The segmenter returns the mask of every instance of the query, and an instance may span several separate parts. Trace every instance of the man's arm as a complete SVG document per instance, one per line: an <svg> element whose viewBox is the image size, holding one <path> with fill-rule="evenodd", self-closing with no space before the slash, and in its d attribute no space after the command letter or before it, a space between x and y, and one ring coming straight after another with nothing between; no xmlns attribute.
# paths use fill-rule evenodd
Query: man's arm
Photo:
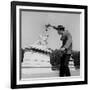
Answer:
<svg viewBox="0 0 90 90"><path fill-rule="evenodd" d="M66 49L68 49L72 42L72 37L69 32L68 34L67 32L67 39L66 43L63 47Z"/></svg>
<svg viewBox="0 0 90 90"><path fill-rule="evenodd" d="M46 32L48 27L52 27L53 29L57 30L59 29L55 26L50 25L52 24L48 24L44 26L46 26Z"/></svg>
<svg viewBox="0 0 90 90"><path fill-rule="evenodd" d="M57 30L59 29L55 26L51 26L55 29Z"/></svg>

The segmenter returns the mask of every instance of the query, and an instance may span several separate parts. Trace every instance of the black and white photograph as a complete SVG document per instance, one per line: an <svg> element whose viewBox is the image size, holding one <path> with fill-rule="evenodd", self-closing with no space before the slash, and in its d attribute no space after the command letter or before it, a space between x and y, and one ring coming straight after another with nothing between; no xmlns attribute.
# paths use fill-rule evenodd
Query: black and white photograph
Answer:
<svg viewBox="0 0 90 90"><path fill-rule="evenodd" d="M12 83L12 88L15 88L15 86L20 87L28 87L41 86L39 85L44 86L44 84L47 86L54 86L55 82L57 86L64 85L72 84L72 82L78 84L86 84L87 82L87 73L85 73L87 69L86 65L87 61L86 55L87 51L86 44L87 44L85 36L86 35L85 31L87 31L87 24L86 26L87 20L87 16L86 10L87 12L87 6L83 6L75 5L77 6L70 5L50 4L38 3L12 2L12 16L13 20L12 23L13 35L13 39L15 42L13 41L13 58L14 60L12 61L13 67L12 65L12 70L15 70L15 72L12 71L12 79L13 85ZM15 75L15 79L14 78Z"/></svg>
<svg viewBox="0 0 90 90"><path fill-rule="evenodd" d="M57 77L76 76L80 76L80 13L76 13L58 12L47 12L42 11L26 10L21 10L21 48L22 52L21 71L21 79L32 78L36 78L53 77Z"/></svg>

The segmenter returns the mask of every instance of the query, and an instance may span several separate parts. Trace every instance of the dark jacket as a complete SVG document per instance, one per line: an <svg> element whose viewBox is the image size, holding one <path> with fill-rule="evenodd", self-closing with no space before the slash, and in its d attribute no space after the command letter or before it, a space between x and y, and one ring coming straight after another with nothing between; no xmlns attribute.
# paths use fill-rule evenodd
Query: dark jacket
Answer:
<svg viewBox="0 0 90 90"><path fill-rule="evenodd" d="M72 48L72 37L70 33L66 30L63 34L61 38L62 42L62 46L60 47L64 47L66 49L66 53L69 54L71 54Z"/></svg>

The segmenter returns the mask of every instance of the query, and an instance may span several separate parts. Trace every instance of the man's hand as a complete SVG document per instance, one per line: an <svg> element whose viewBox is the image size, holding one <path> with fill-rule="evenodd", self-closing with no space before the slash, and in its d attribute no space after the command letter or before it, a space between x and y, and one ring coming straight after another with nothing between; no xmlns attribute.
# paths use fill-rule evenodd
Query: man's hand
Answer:
<svg viewBox="0 0 90 90"><path fill-rule="evenodd" d="M62 51L66 50L65 49L64 47L59 49Z"/></svg>
<svg viewBox="0 0 90 90"><path fill-rule="evenodd" d="M45 25L46 27L47 28L51 26L52 25L49 24Z"/></svg>

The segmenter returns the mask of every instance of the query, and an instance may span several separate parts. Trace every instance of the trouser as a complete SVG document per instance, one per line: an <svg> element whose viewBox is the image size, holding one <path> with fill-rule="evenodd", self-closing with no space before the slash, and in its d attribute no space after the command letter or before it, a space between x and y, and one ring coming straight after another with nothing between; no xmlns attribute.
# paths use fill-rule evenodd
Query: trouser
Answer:
<svg viewBox="0 0 90 90"><path fill-rule="evenodd" d="M64 54L61 58L60 66L59 71L59 76L61 77L68 76L72 76L70 74L70 70L68 66L70 57L70 54Z"/></svg>

